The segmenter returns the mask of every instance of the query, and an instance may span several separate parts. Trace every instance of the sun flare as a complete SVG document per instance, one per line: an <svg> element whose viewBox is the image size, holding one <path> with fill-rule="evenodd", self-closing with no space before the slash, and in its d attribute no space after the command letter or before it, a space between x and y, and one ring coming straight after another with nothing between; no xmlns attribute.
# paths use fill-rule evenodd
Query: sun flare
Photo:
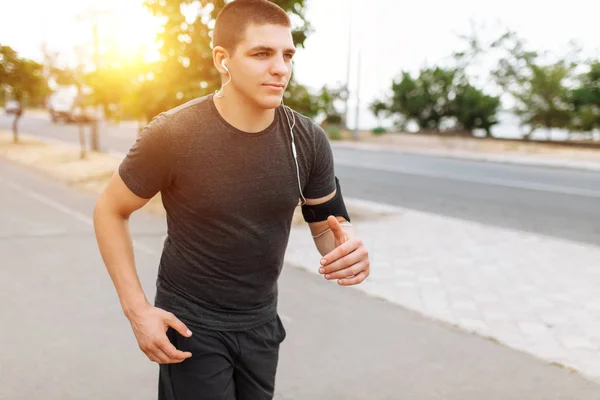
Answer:
<svg viewBox="0 0 600 400"><path fill-rule="evenodd" d="M106 13L109 17L104 24L100 25L98 35L103 55L107 61L114 63L149 62L156 61L159 57L157 35L162 30L162 21L154 16L144 7L141 2L131 2L126 6L115 6L107 9Z"/></svg>

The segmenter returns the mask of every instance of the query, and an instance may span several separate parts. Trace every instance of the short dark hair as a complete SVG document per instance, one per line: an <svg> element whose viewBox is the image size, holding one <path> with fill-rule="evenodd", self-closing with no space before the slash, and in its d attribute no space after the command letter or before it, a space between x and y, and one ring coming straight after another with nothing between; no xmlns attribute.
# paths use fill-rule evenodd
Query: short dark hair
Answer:
<svg viewBox="0 0 600 400"><path fill-rule="evenodd" d="M291 27L291 21L288 15L282 8L268 0L235 0L225 6L218 14L216 20L213 35L213 45L223 47L233 54L237 46L243 39L248 25L253 24L261 25L270 24L279 25L287 27Z"/></svg>

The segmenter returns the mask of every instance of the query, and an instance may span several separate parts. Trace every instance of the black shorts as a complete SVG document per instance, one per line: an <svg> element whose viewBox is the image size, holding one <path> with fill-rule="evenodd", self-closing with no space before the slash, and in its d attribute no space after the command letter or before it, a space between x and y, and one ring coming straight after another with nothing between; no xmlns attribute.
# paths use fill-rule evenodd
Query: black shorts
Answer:
<svg viewBox="0 0 600 400"><path fill-rule="evenodd" d="M167 336L178 350L192 352L192 357L178 364L161 364L159 372L159 400L260 400L273 398L280 343L285 339L286 334L282 321L278 317L273 320L256 328L245 331L219 331L195 327L191 338L185 338L171 328L167 330Z"/></svg>

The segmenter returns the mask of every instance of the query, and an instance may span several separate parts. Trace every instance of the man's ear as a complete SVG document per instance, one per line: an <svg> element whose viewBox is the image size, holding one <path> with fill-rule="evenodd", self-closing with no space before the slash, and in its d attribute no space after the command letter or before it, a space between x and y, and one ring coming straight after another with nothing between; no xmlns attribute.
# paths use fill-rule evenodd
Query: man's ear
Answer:
<svg viewBox="0 0 600 400"><path fill-rule="evenodd" d="M222 74L226 74L229 72L223 66L223 61L227 59L229 55L226 49L220 46L215 46L212 51L213 57L213 63L216 69Z"/></svg>

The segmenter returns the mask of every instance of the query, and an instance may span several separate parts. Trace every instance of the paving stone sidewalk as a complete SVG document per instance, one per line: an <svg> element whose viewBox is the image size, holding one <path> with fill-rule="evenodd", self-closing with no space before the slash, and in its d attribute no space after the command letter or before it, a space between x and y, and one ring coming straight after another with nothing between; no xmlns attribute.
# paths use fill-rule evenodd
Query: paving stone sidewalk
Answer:
<svg viewBox="0 0 600 400"><path fill-rule="evenodd" d="M588 245L410 210L350 199L348 203L349 208L362 208L383 213L381 218L355 222L355 229L370 251L372 270L371 278L355 288L437 319L456 325L479 335L491 338L510 347L530 353L542 359L574 369L596 381L600 381L600 247ZM292 230L286 261L317 274L319 257L306 226L298 226Z"/></svg>

